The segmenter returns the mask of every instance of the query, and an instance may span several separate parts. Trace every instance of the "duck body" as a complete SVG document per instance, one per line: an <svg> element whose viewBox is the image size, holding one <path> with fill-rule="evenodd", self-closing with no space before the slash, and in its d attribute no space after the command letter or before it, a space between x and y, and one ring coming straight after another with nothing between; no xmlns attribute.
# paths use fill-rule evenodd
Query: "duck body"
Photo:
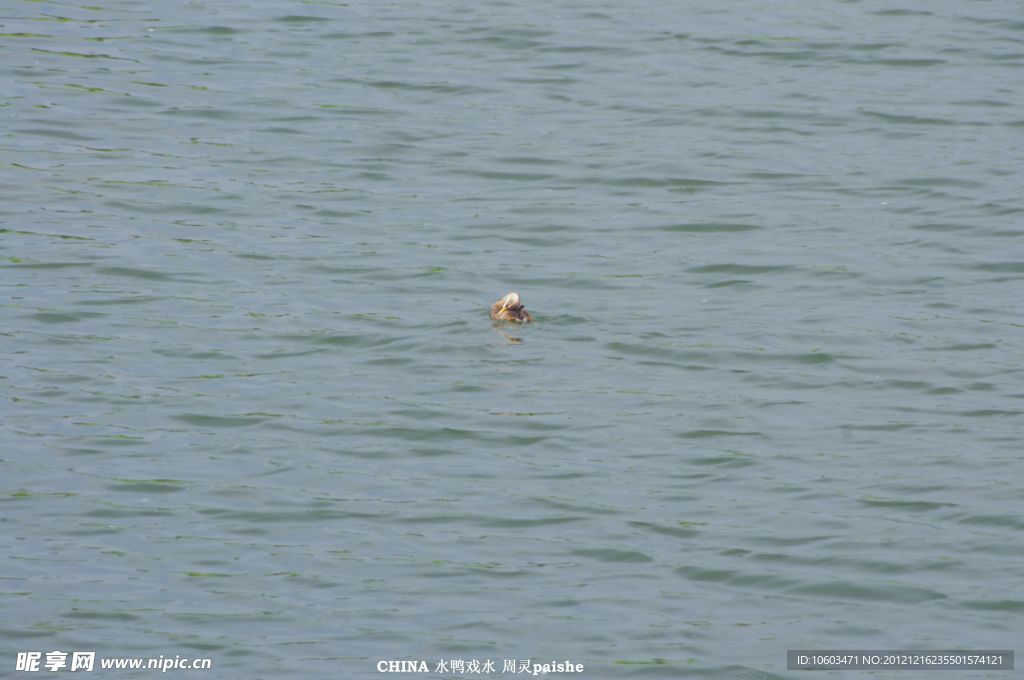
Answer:
<svg viewBox="0 0 1024 680"><path fill-rule="evenodd" d="M520 323L528 323L533 321L533 316L525 310L517 292L510 292L492 305L490 313L491 319L499 321L510 321Z"/></svg>

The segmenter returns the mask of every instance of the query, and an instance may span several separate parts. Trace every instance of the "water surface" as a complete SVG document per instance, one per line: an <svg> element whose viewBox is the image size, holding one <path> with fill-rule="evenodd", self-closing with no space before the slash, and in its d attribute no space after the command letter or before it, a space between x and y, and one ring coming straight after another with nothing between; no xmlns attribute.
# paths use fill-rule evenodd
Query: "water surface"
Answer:
<svg viewBox="0 0 1024 680"><path fill-rule="evenodd" d="M747 2L286 3L12 3L0 12L0 138L3 450L0 454L0 621L5 665L20 651L93 650L101 656L210 656L217 677L375 677L383 659L529 659L583 662L586 677L784 678L787 648L1012 649L1022 628L1021 298L1024 26L1016 2L928 2L926 9L871 0L814 5ZM539 321L527 327L494 327L486 316L490 302L514 288Z"/></svg>

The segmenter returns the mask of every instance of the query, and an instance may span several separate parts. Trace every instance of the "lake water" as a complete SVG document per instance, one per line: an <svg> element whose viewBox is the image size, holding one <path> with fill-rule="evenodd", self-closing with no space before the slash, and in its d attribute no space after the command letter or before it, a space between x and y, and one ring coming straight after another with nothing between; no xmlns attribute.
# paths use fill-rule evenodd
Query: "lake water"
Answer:
<svg viewBox="0 0 1024 680"><path fill-rule="evenodd" d="M94 650L98 657L210 657L214 670L166 677L379 677L378 660L425 660L433 673L439 660L494 660L500 678L504 659L584 663L586 678L787 678L786 649L1013 649L1024 627L1022 584L1024 168L1024 22L1018 2L552 2L155 2L96 7L67 2L12 2L0 11L0 262L2 266L0 513L0 665L12 670L17 651ZM512 327L491 324L489 304L516 289L538 323ZM1008 677L1005 672L964 671L949 677Z"/></svg>

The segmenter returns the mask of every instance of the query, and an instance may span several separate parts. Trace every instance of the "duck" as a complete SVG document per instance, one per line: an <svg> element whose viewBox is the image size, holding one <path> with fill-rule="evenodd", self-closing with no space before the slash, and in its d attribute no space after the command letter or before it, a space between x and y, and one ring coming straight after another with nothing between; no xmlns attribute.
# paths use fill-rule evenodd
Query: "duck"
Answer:
<svg viewBox="0 0 1024 680"><path fill-rule="evenodd" d="M492 305L490 313L491 319L501 321L512 321L520 323L528 323L533 321L533 316L525 310L518 293L513 291L507 294Z"/></svg>

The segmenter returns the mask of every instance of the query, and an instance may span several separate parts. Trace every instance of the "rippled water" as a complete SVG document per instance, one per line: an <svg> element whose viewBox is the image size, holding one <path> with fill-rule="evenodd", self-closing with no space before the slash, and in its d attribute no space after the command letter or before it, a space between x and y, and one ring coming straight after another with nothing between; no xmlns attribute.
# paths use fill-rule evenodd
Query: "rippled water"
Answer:
<svg viewBox="0 0 1024 680"><path fill-rule="evenodd" d="M18 650L95 650L101 656L210 656L217 677L372 677L382 659L569 659L586 665L585 677L783 678L787 648L1013 648L1022 631L1022 238L1024 22L1017 2L743 2L117 3L112 7L17 1L0 10L0 165L3 319L0 625L6 666ZM486 317L491 301L515 288L539 322L498 328Z"/></svg>

